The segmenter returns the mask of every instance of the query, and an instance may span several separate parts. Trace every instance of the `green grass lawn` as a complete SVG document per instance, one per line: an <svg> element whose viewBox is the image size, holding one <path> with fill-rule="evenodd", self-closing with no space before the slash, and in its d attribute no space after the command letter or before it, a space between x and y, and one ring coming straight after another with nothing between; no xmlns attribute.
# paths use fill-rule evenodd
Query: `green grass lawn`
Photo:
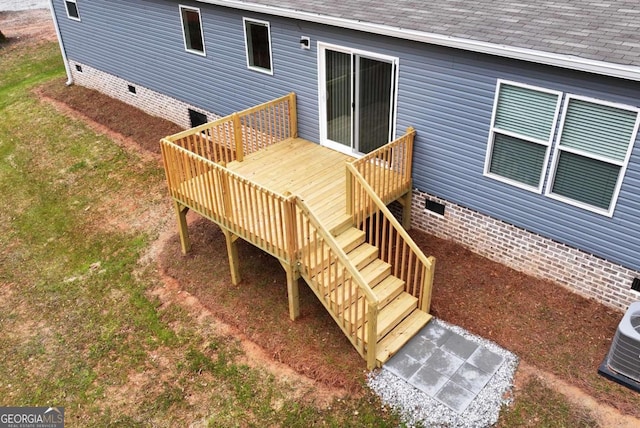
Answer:
<svg viewBox="0 0 640 428"><path fill-rule="evenodd" d="M319 404L307 398L305 387L278 378L265 370L248 367L237 340L203 328L182 306L162 304L149 293L161 285L153 258L144 258L162 225L158 223L162 215L144 217L154 212L172 216L161 170L157 162L146 161L91 130L85 124L62 115L32 94L32 88L65 74L56 43L0 49L0 192L2 199L0 223L0 406L64 406L68 427L113 426L237 426L399 426L398 416L381 408L379 402L364 390L360 396ZM593 421L543 385L530 382L500 425L593 426Z"/></svg>

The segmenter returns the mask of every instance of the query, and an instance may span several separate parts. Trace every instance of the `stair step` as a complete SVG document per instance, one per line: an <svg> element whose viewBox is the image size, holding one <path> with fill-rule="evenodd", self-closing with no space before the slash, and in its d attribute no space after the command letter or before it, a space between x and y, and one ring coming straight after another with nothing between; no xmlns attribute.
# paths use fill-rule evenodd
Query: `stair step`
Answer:
<svg viewBox="0 0 640 428"><path fill-rule="evenodd" d="M378 284L391 274L391 265L379 259L378 258L361 269L360 272L364 280L368 283L371 288Z"/></svg>
<svg viewBox="0 0 640 428"><path fill-rule="evenodd" d="M353 227L353 217L349 215L345 214L333 222L335 224L328 230L334 237L339 235L351 227Z"/></svg>
<svg viewBox="0 0 640 428"><path fill-rule="evenodd" d="M357 247L365 241L365 233L357 228L351 227L338 235L336 238L338 245L347 253Z"/></svg>
<svg viewBox="0 0 640 428"><path fill-rule="evenodd" d="M378 258L378 248L367 243L363 243L351 251L347 255L349 259L355 267L359 270L373 261Z"/></svg>
<svg viewBox="0 0 640 428"><path fill-rule="evenodd" d="M416 309L376 344L376 357L379 368L394 355L414 336L432 319L432 316L420 310Z"/></svg>
<svg viewBox="0 0 640 428"><path fill-rule="evenodd" d="M378 249L364 241L357 246L349 251L347 255L351 262L358 270L365 266L378 257ZM317 272L324 263L325 268L329 266L330 255L330 247L326 244L322 251L317 249L317 254L311 256L309 268L311 272ZM345 236L343 242L338 241L339 246L340 245L348 241L347 248L352 246L349 240L354 239L360 239L360 233L354 233L350 236Z"/></svg>
<svg viewBox="0 0 640 428"><path fill-rule="evenodd" d="M342 286L343 278L343 272L339 268L337 272L333 265L329 265L323 270L318 269L317 273L313 274L311 277L312 280L318 284L317 289L323 290L325 295L332 294L332 289L327 289L327 285L333 285L337 288Z"/></svg>
<svg viewBox="0 0 640 428"><path fill-rule="evenodd" d="M417 309L417 303L418 299L405 292L403 292L378 312L377 327L377 334L376 341L383 337L396 326L408 315L413 311ZM360 336L360 330L367 327L365 322L364 326L359 328L358 336ZM369 343L369 339L365 333L365 343Z"/></svg>
<svg viewBox="0 0 640 428"><path fill-rule="evenodd" d="M378 314L377 333L377 341L388 333L404 319L408 315L415 309L417 309L417 305L418 299L410 294L403 292L386 306L380 310Z"/></svg>
<svg viewBox="0 0 640 428"><path fill-rule="evenodd" d="M326 292L325 296L328 294L329 301L336 307L338 312L342 312L344 308L353 304L357 297L357 294L356 294L358 287L355 283L351 281L346 284L344 282L335 287L335 290L330 293ZM363 298L361 295L359 299Z"/></svg>
<svg viewBox="0 0 640 428"><path fill-rule="evenodd" d="M397 297L404 291L405 282L392 275L390 275L375 286L372 290L379 302L379 308L382 309ZM336 288L336 292L330 294L329 299L340 312L345 307L352 304L356 298L356 291L357 287L354 283L350 283L351 289L345 288L345 284L341 284ZM364 297L360 296L360 300Z"/></svg>
<svg viewBox="0 0 640 428"><path fill-rule="evenodd" d="M390 275L374 287L372 291L377 298L379 302L379 307L383 308L404 291L405 282L394 276Z"/></svg>

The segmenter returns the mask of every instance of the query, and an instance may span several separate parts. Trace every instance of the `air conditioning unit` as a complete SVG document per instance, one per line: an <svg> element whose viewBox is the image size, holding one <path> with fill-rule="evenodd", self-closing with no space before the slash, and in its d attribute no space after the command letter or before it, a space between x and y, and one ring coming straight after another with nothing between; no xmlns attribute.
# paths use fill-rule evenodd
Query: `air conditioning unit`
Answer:
<svg viewBox="0 0 640 428"><path fill-rule="evenodd" d="M618 327L608 354L600 368L599 373L604 376L623 385L640 392L640 302L634 302L628 309Z"/></svg>

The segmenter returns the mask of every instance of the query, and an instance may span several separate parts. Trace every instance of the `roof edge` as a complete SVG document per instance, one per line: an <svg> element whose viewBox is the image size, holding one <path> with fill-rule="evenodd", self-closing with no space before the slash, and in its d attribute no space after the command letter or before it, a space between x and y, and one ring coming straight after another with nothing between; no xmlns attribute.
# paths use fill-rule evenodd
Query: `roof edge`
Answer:
<svg viewBox="0 0 640 428"><path fill-rule="evenodd" d="M249 11L274 15L361 31L419 42L509 58L619 78L636 81L640 81L640 67L588 59L571 55L559 54L530 49L473 40L383 25L289 9L237 0L196 0L199 2L239 9Z"/></svg>

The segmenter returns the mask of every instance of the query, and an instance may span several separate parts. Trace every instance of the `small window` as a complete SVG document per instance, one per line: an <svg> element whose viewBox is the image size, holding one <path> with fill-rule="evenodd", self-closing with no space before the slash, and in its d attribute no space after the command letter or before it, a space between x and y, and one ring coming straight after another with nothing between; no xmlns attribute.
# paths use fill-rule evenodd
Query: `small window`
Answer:
<svg viewBox="0 0 640 428"><path fill-rule="evenodd" d="M494 103L494 108L486 156L484 174L510 184L540 193L542 192L543 179L554 133L561 100L560 92L504 81L498 81Z"/></svg>
<svg viewBox="0 0 640 428"><path fill-rule="evenodd" d="M132 85L128 85L128 91L133 94L136 94L137 92L136 87Z"/></svg>
<svg viewBox="0 0 640 428"><path fill-rule="evenodd" d="M183 34L185 49L190 52L196 53L201 55L205 55L204 39L201 18L199 9L185 6L180 6L181 19L183 30Z"/></svg>
<svg viewBox="0 0 640 428"><path fill-rule="evenodd" d="M568 95L565 104L549 182L547 189L547 194L568 203L610 216L613 214L617 197L638 129L638 110L633 107L614 104L576 96Z"/></svg>
<svg viewBox="0 0 640 428"><path fill-rule="evenodd" d="M246 55L248 68L270 74L273 74L271 56L270 26L268 22L252 20L244 18Z"/></svg>
<svg viewBox="0 0 640 428"><path fill-rule="evenodd" d="M65 4L68 17L71 19L78 20L79 22L80 18L76 0L65 0Z"/></svg>

